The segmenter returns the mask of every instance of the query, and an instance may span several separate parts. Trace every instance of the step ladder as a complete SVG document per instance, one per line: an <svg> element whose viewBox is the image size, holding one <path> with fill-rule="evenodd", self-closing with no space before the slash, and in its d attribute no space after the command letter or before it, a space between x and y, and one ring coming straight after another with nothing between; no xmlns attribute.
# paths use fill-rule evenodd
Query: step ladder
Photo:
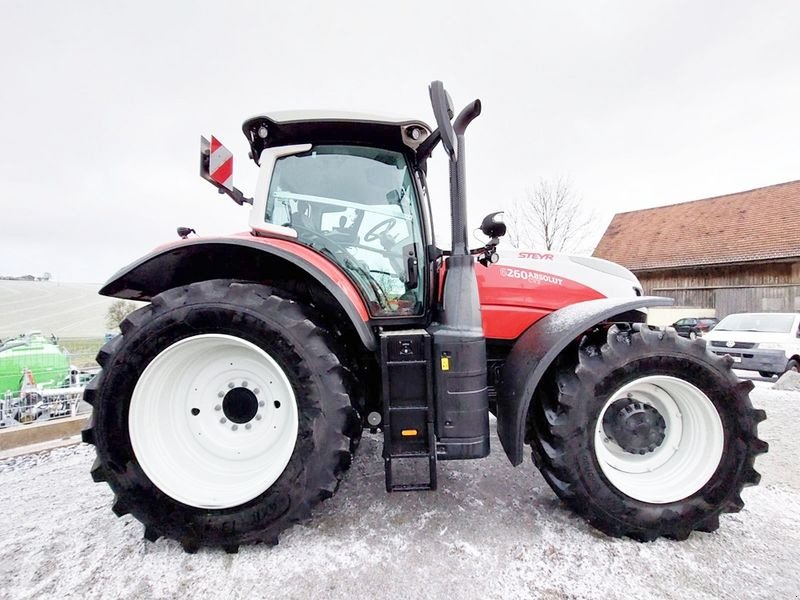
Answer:
<svg viewBox="0 0 800 600"><path fill-rule="evenodd" d="M387 492L435 490L437 485L436 474L436 440L434 426L433 390L430 336L424 329L381 332L380 339L382 382L384 444L383 451L386 487Z"/></svg>

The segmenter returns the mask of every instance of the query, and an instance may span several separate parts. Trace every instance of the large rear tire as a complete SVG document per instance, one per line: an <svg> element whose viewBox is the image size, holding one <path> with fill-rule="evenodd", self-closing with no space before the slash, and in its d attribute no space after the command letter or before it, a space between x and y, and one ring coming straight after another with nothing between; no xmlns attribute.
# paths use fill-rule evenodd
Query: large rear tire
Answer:
<svg viewBox="0 0 800 600"><path fill-rule="evenodd" d="M744 485L756 485L761 477L753 468L756 455L767 451L768 445L757 437L757 423L765 418L764 411L753 409L748 395L754 384L737 380L728 361L708 353L702 340L693 341L638 325L610 327L605 340L596 335L584 337L578 350L578 362L564 358L538 392L531 409L533 459L548 483L564 502L594 526L609 535L649 541L662 536L684 540L693 530L712 531L718 528L720 513L740 511L743 505L740 493Z"/></svg>
<svg viewBox="0 0 800 600"><path fill-rule="evenodd" d="M130 315L121 325L122 335L109 342L97 356L103 370L87 387L84 399L95 408L83 440L96 446L97 458L91 472L95 481L106 481L116 495L112 509L118 516L130 513L145 525L145 537L152 541L162 536L178 540L189 553L203 546L221 546L235 552L241 543L261 542L276 543L280 532L294 523L309 518L312 506L335 493L362 430L344 383L346 374L323 329L315 325L309 308L281 296L279 292L261 285L212 280L170 290L154 297L151 304Z"/></svg>

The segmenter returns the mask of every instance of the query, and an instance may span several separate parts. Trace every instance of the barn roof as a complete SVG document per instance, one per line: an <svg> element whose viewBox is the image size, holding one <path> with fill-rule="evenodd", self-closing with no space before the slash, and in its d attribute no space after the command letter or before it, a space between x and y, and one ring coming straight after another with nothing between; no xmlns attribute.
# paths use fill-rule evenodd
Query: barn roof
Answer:
<svg viewBox="0 0 800 600"><path fill-rule="evenodd" d="M793 258L800 258L800 181L793 181L738 193L642 210L616 214L612 220L594 252L594 256L614 261L632 270L644 270L693 266L725 264Z"/></svg>

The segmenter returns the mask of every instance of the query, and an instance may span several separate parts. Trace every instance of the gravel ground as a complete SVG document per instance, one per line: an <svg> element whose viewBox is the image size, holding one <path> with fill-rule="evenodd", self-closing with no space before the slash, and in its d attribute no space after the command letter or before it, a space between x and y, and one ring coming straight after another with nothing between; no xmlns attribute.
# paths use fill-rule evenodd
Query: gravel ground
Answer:
<svg viewBox="0 0 800 600"><path fill-rule="evenodd" d="M797 415L800 392L773 391L762 382L752 394L755 405L767 409L770 418L761 425L761 437L770 443L770 452L757 460L763 483L744 491L745 510L722 518L721 530L713 534L694 533L686 542L658 541L649 544L606 538L566 511L528 460L517 469L510 466L495 436L492 457L479 461L440 463L440 487L438 493L385 494L379 436L366 435L352 470L335 497L317 508L312 522L285 532L278 547L244 546L236 556L208 548L189 556L173 541L143 542L141 525L130 517L118 519L110 512L111 494L106 484L93 484L88 473L95 452L84 444L0 461L0 598L269 598L449 598L645 598L800 598L800 495L800 426Z"/></svg>

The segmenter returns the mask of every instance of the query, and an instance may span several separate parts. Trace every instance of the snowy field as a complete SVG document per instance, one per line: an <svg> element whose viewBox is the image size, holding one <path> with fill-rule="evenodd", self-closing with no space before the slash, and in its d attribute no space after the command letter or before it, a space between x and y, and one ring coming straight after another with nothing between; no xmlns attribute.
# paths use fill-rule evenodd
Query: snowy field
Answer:
<svg viewBox="0 0 800 600"><path fill-rule="evenodd" d="M12 337L34 330L40 330L46 335L54 334L59 337L102 337L106 330L105 317L108 307L114 300L97 295L102 284L19 281L0 280L0 338Z"/></svg>
<svg viewBox="0 0 800 600"><path fill-rule="evenodd" d="M732 598L796 599L800 593L800 423L800 392L777 392L762 380L752 394L755 405L767 409L769 418L759 429L772 448L755 463L763 477L761 485L744 490L745 510L722 518L720 530L713 534L694 533L685 543L662 540L647 544L607 538L567 512L527 459L517 470L509 465L495 436L492 456L481 461L441 463L439 492L387 495L384 491L380 436L366 435L352 469L335 497L319 506L311 523L288 530L277 547L244 546L236 556L205 548L195 555L186 555L177 543L163 539L154 544L143 542L141 525L130 517L116 518L110 510L111 494L106 484L93 484L88 473L94 449L81 445L0 461L0 598L399 598L472 599L503 598L703 599Z"/></svg>

